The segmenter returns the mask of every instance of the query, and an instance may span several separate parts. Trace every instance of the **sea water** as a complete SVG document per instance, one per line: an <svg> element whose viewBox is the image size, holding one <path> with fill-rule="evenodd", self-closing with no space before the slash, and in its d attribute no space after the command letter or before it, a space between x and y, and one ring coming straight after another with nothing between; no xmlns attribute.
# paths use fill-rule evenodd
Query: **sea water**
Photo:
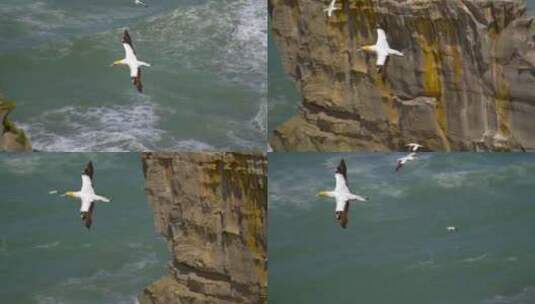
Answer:
<svg viewBox="0 0 535 304"><path fill-rule="evenodd" d="M166 242L155 232L152 211L149 206L144 191L144 181L140 156L134 153L113 153L87 154L56 153L50 154L0 154L0 303L107 303L112 304L136 302L136 297L146 286L155 281L166 273L167 253ZM88 231L82 224L79 213L80 201L59 196L66 191L80 190L82 170L90 159L95 164L94 184L97 194L112 198L111 203L97 203L94 211L92 228Z"/></svg>
<svg viewBox="0 0 535 304"><path fill-rule="evenodd" d="M103 0L83 1L61 0L40 1L26 0L3 0L0 5L0 93L8 99L17 101L17 108L12 117L28 134L35 149L50 151L130 151L153 150L248 150L265 148L267 101L267 2L254 0L147 0L148 8L136 6L129 0ZM121 40L124 28L129 30L138 57L153 66L143 69L142 78L145 93L139 94L132 85L127 67L109 67L112 62L125 56Z"/></svg>
<svg viewBox="0 0 535 304"><path fill-rule="evenodd" d="M446 154L421 154L419 160L408 164L397 173L394 169L396 160L401 154L289 154L271 153L269 157L269 303L384 303L411 304L415 303L458 304L527 304L535 302L535 154L499 154L452 153ZM348 170L348 184L353 192L369 197L369 202L351 204L348 228L343 230L335 220L333 199L316 197L318 191L334 189L334 171L341 158L345 158ZM456 226L457 232L447 232L447 226Z"/></svg>

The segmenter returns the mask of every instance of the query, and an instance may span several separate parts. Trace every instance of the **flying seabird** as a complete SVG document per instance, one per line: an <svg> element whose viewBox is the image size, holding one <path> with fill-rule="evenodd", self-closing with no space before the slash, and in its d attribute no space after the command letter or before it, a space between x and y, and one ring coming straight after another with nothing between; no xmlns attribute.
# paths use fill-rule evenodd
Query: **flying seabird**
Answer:
<svg viewBox="0 0 535 304"><path fill-rule="evenodd" d="M375 45L367 45L362 47L357 51L364 51L377 54L377 59L376 64L379 71L384 66L388 56L393 55L404 56L404 54L396 50L390 48L389 44L387 40L386 35L384 30L378 27L377 32L378 37Z"/></svg>
<svg viewBox="0 0 535 304"><path fill-rule="evenodd" d="M416 152L421 148L423 148L423 146L419 144L415 143L410 143L406 145L409 149L412 152Z"/></svg>
<svg viewBox="0 0 535 304"><path fill-rule="evenodd" d="M324 11L330 18L332 15L333 11L338 10L340 10L340 7L336 6L336 0L332 0L328 7L324 9Z"/></svg>
<svg viewBox="0 0 535 304"><path fill-rule="evenodd" d="M148 7L148 5L143 2L139 0L135 0L134 3L136 5L142 6L144 7Z"/></svg>
<svg viewBox="0 0 535 304"><path fill-rule="evenodd" d="M397 164L395 170L398 171L409 161L415 160L417 159L416 155L418 155L414 152L413 152L408 155L397 160Z"/></svg>
<svg viewBox="0 0 535 304"><path fill-rule="evenodd" d="M458 229L454 226L449 226L445 228L447 229L446 230L450 232L456 232L457 230Z"/></svg>
<svg viewBox="0 0 535 304"><path fill-rule="evenodd" d="M132 43L131 38L127 30L125 30L123 35L122 42L125 52L125 58L117 61L113 62L112 66L117 65L127 65L130 70L130 74L133 84L141 94L143 90L143 86L141 82L141 66L151 67L151 65L145 62L138 60L134 51Z"/></svg>
<svg viewBox="0 0 535 304"><path fill-rule="evenodd" d="M340 223L341 227L345 229L347 225L348 221L349 203L352 200L367 201L368 199L358 195L351 193L351 192L347 185L347 171L344 159L342 159L336 170L335 177L336 183L334 191L322 191L318 193L318 196L329 197L335 198L336 202L335 214L336 220Z"/></svg>
<svg viewBox="0 0 535 304"><path fill-rule="evenodd" d="M93 172L94 172L91 160L86 166L82 174L82 186L80 191L70 191L65 193L64 196L79 198L81 201L80 215L83 222L87 229L89 229L92 223L92 217L94 209L94 202L99 201L106 202L110 202L111 200L105 197L95 194L92 183L93 179Z"/></svg>

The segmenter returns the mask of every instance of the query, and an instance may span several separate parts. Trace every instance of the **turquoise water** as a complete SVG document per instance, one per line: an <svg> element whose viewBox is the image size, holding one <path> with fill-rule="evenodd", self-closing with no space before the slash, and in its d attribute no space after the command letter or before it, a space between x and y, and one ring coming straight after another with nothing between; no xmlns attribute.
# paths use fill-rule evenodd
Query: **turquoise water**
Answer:
<svg viewBox="0 0 535 304"><path fill-rule="evenodd" d="M269 303L356 303L519 304L535 303L535 154L479 154L459 153L422 155L420 160L404 167L398 175L394 171L394 163L399 154L290 154L270 153L269 158ZM334 220L334 201L315 197L316 192L334 187L334 169L342 156L347 160L349 184L353 191L370 197L369 202L352 205L348 229L344 230ZM447 226L455 226L459 231L452 233L445 231Z"/></svg>
<svg viewBox="0 0 535 304"><path fill-rule="evenodd" d="M0 288L1 303L36 303L40 304L55 303L135 303L136 296L143 288L166 273L167 253L165 241L158 237L154 229L152 213L144 194L144 183L140 155L133 153L66 154L60 153L38 154L0 154L0 181L2 198L0 202ZM82 225L79 215L80 202L48 193L53 190L61 192L80 189L80 172L88 160L92 160L95 167L95 188L97 193L112 198L111 204L101 203L95 207L94 220L90 232Z"/></svg>
<svg viewBox="0 0 535 304"><path fill-rule="evenodd" d="M280 56L277 47L271 37L271 31L269 31L268 40L269 38L268 54L269 62L268 73L269 90L268 97L269 103L268 110L269 108L268 127L268 136L271 136L272 132L282 124L292 117L298 114L298 107L301 102L302 98L298 91L294 82L287 75L282 66ZM535 8L535 0L528 0L528 9L532 12ZM269 24L267 25L271 28Z"/></svg>
<svg viewBox="0 0 535 304"><path fill-rule="evenodd" d="M149 8L135 7L130 0L104 0L82 1L60 0L41 1L21 0L4 0L0 5L0 92L8 98L17 101L18 106L13 115L15 122L27 131L35 149L50 151L130 151L153 150L238 150L265 149L267 100L267 5L264 1L248 0L147 0ZM144 94L138 94L132 86L127 69L122 67L110 68L109 64L125 55L120 40L124 28L129 28L138 57L153 65L143 71Z"/></svg>
<svg viewBox="0 0 535 304"><path fill-rule="evenodd" d="M297 114L298 105L300 104L301 98L295 84L286 73L283 68L280 55L276 46L272 38L271 31L268 32L268 60L269 64L268 75L268 81L269 85L268 98L269 102L268 109L269 116L268 117L268 135L271 135L274 130L293 116Z"/></svg>

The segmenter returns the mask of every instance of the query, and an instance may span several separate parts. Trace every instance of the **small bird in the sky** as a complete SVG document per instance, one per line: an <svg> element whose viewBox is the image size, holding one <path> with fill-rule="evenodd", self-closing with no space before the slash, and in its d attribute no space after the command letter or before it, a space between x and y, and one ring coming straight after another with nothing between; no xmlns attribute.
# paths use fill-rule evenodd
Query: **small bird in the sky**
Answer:
<svg viewBox="0 0 535 304"><path fill-rule="evenodd" d="M410 143L406 145L409 149L412 152L416 152L420 149L424 147L423 146L419 144L415 143Z"/></svg>
<svg viewBox="0 0 535 304"><path fill-rule="evenodd" d="M397 160L396 165L395 171L398 172L407 162L412 161L417 159L416 155L418 155L414 152L413 152L408 155Z"/></svg>
<svg viewBox="0 0 535 304"><path fill-rule="evenodd" d="M332 191L322 191L318 193L318 196L328 197L335 198L336 202L335 212L335 216L336 220L340 223L341 227L345 229L347 225L349 218L349 207L350 201L356 200L365 202L369 199L359 195L353 194L350 190L347 184L347 170L346 165L344 160L342 159L336 170L335 177L336 184L335 185L335 189Z"/></svg>
<svg viewBox="0 0 535 304"><path fill-rule="evenodd" d="M141 94L143 91L143 86L141 80L141 66L150 67L150 64L139 60L138 59L133 48L132 40L127 30L125 30L123 34L122 42L125 52L125 58L120 60L115 61L111 66L120 65L127 65L130 70L130 74L133 84Z"/></svg>
<svg viewBox="0 0 535 304"><path fill-rule="evenodd" d="M92 182L93 182L93 174L94 170L91 160L86 166L82 174L82 186L80 191L71 191L67 192L62 196L66 196L80 199L81 201L80 216L86 228L90 229L92 222L93 213L94 209L94 202L100 201L103 202L110 202L110 199L96 194L95 193Z"/></svg>
<svg viewBox="0 0 535 304"><path fill-rule="evenodd" d="M340 7L336 6L336 0L332 0L327 8L324 9L324 12L329 16L327 17L331 17L333 12L336 10L340 10Z"/></svg>
<svg viewBox="0 0 535 304"><path fill-rule="evenodd" d="M143 2L139 0L134 0L134 4L140 6L144 7L148 7L148 5Z"/></svg>
<svg viewBox="0 0 535 304"><path fill-rule="evenodd" d="M392 55L401 56L405 55L399 51L390 48L389 44L387 40L385 31L379 27L377 30L377 41L375 45L367 45L362 47L357 51L363 51L377 54L376 66L380 72L387 60L388 56Z"/></svg>
<svg viewBox="0 0 535 304"><path fill-rule="evenodd" d="M458 229L454 226L449 226L445 228L447 229L446 230L450 232L456 232L457 230Z"/></svg>

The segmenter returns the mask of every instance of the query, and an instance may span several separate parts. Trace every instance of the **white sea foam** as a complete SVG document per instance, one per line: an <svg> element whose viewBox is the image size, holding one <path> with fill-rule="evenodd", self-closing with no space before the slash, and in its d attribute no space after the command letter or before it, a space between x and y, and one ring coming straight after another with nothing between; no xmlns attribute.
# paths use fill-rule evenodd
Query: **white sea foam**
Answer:
<svg viewBox="0 0 535 304"><path fill-rule="evenodd" d="M42 244L35 245L33 248L38 249L49 249L55 247L56 247L61 243L58 241L54 241L56 242L53 242Z"/></svg>
<svg viewBox="0 0 535 304"><path fill-rule="evenodd" d="M30 135L34 149L45 151L70 151L74 152L85 151L140 151L151 150L161 138L165 132L157 127L160 119L156 106L148 101L129 105L122 105L107 107L94 107L86 108L69 106L56 110L45 112L31 123L27 124L20 124L26 133Z"/></svg>
<svg viewBox="0 0 535 304"><path fill-rule="evenodd" d="M267 102L261 102L257 113L250 122L251 126L260 134L264 135L267 129L267 120L268 116L267 109Z"/></svg>
<svg viewBox="0 0 535 304"><path fill-rule="evenodd" d="M189 140L181 140L176 142L174 146L173 150L182 151L212 151L217 150L212 146L206 143L197 140L191 139L187 139Z"/></svg>
<svg viewBox="0 0 535 304"><path fill-rule="evenodd" d="M520 304L535 303L535 287L526 287L517 293L510 295L497 295L490 299L483 301L483 304Z"/></svg>
<svg viewBox="0 0 535 304"><path fill-rule="evenodd" d="M466 258L461 261L464 263L472 263L477 262L483 260L488 257L488 253L487 255L486 253L479 256Z"/></svg>
<svg viewBox="0 0 535 304"><path fill-rule="evenodd" d="M187 68L201 70L210 70L226 79L234 80L247 84L252 84L260 90L266 91L267 85L267 1L245 0L235 1L210 1L185 7L180 7L169 14L151 17L147 19L147 24L136 33L137 41L143 41L148 44L159 45L162 58L172 59L179 62Z"/></svg>

